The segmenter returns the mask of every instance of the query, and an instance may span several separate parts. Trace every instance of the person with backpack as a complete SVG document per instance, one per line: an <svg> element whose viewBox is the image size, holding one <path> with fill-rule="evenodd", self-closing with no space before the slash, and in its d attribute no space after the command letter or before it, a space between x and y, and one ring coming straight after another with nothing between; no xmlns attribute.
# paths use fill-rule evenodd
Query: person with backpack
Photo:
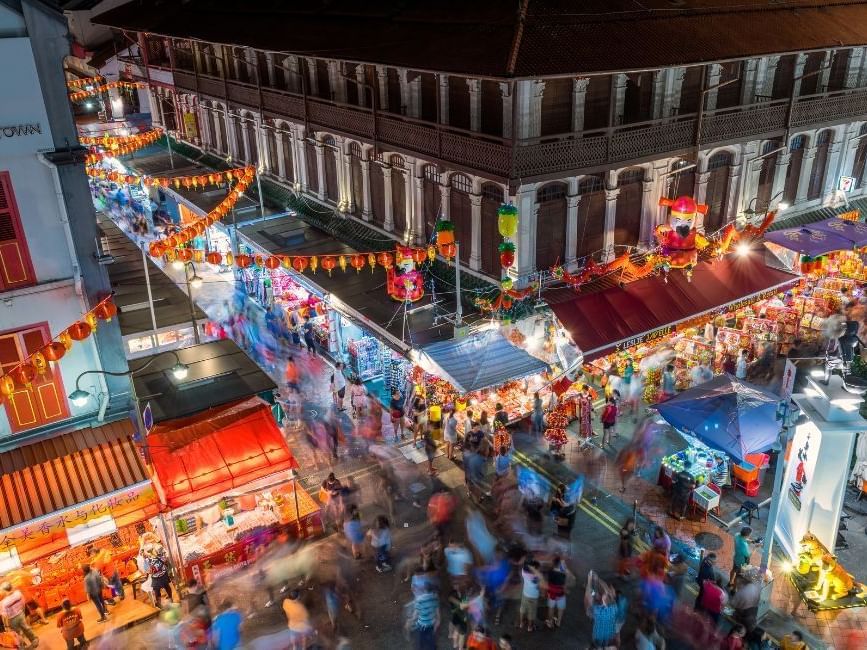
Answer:
<svg viewBox="0 0 867 650"><path fill-rule="evenodd" d="M617 417L617 408L614 397L608 397L600 417L603 427L603 434L601 444L603 450L607 444L611 448L611 435L613 430L616 425Z"/></svg>

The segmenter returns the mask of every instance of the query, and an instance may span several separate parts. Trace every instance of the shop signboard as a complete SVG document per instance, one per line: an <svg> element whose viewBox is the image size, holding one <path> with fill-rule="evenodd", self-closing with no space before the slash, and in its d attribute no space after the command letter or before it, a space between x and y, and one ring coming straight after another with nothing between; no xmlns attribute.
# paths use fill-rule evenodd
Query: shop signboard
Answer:
<svg viewBox="0 0 867 650"><path fill-rule="evenodd" d="M93 500L0 531L0 553L7 552L14 548L25 563L69 546L73 539L78 539L86 528L92 528L94 522L102 524L107 517L113 521L113 526L119 528L156 513L157 497L152 483L147 481ZM68 531L73 531L71 538Z"/></svg>
<svg viewBox="0 0 867 650"><path fill-rule="evenodd" d="M838 190L845 192L849 192L853 190L856 182L856 178L849 176L840 176L838 183Z"/></svg>

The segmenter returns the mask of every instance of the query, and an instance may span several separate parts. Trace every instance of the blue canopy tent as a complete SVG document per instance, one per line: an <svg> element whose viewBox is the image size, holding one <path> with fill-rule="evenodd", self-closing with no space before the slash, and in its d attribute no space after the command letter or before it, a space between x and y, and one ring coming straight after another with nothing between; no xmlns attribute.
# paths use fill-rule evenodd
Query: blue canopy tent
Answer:
<svg viewBox="0 0 867 650"><path fill-rule="evenodd" d="M738 462L744 462L747 455L768 450L777 440L781 426L776 416L780 397L764 388L755 386L725 373L655 406L663 418L675 428L694 436L709 446L723 451Z"/></svg>
<svg viewBox="0 0 867 650"><path fill-rule="evenodd" d="M492 330L460 339L455 339L434 343L421 349L414 360L426 371L438 376L452 384L459 392L464 393L500 385L508 381L521 378L550 369L547 364L513 345L498 332Z"/></svg>

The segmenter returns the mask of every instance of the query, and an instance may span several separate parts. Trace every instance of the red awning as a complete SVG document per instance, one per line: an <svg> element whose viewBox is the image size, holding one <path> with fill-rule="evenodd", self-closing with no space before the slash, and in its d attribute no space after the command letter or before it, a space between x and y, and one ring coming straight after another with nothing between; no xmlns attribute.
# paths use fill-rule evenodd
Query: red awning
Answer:
<svg viewBox="0 0 867 650"><path fill-rule="evenodd" d="M148 437L156 482L163 502L171 509L205 498L220 494L276 472L289 470L298 466L274 420L269 406L258 397L211 409L196 416L168 421L157 426Z"/></svg>
<svg viewBox="0 0 867 650"><path fill-rule="evenodd" d="M694 270L691 283L682 271L670 271L667 282L660 275L592 293L580 294L564 301L548 300L551 308L583 353L585 361L591 361L621 348L631 347L665 333L665 329L703 314L708 314L743 300L753 301L796 284L800 276L767 266L759 254L755 253L745 257L730 255L723 259L699 263Z"/></svg>

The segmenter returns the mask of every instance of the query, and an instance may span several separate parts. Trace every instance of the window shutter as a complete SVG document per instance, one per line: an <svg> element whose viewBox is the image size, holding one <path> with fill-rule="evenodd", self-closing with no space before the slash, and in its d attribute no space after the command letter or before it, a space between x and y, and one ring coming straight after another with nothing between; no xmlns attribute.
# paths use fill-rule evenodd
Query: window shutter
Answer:
<svg viewBox="0 0 867 650"><path fill-rule="evenodd" d="M0 290L9 290L29 286L35 283L35 275L12 188L11 179L8 172L0 172Z"/></svg>

